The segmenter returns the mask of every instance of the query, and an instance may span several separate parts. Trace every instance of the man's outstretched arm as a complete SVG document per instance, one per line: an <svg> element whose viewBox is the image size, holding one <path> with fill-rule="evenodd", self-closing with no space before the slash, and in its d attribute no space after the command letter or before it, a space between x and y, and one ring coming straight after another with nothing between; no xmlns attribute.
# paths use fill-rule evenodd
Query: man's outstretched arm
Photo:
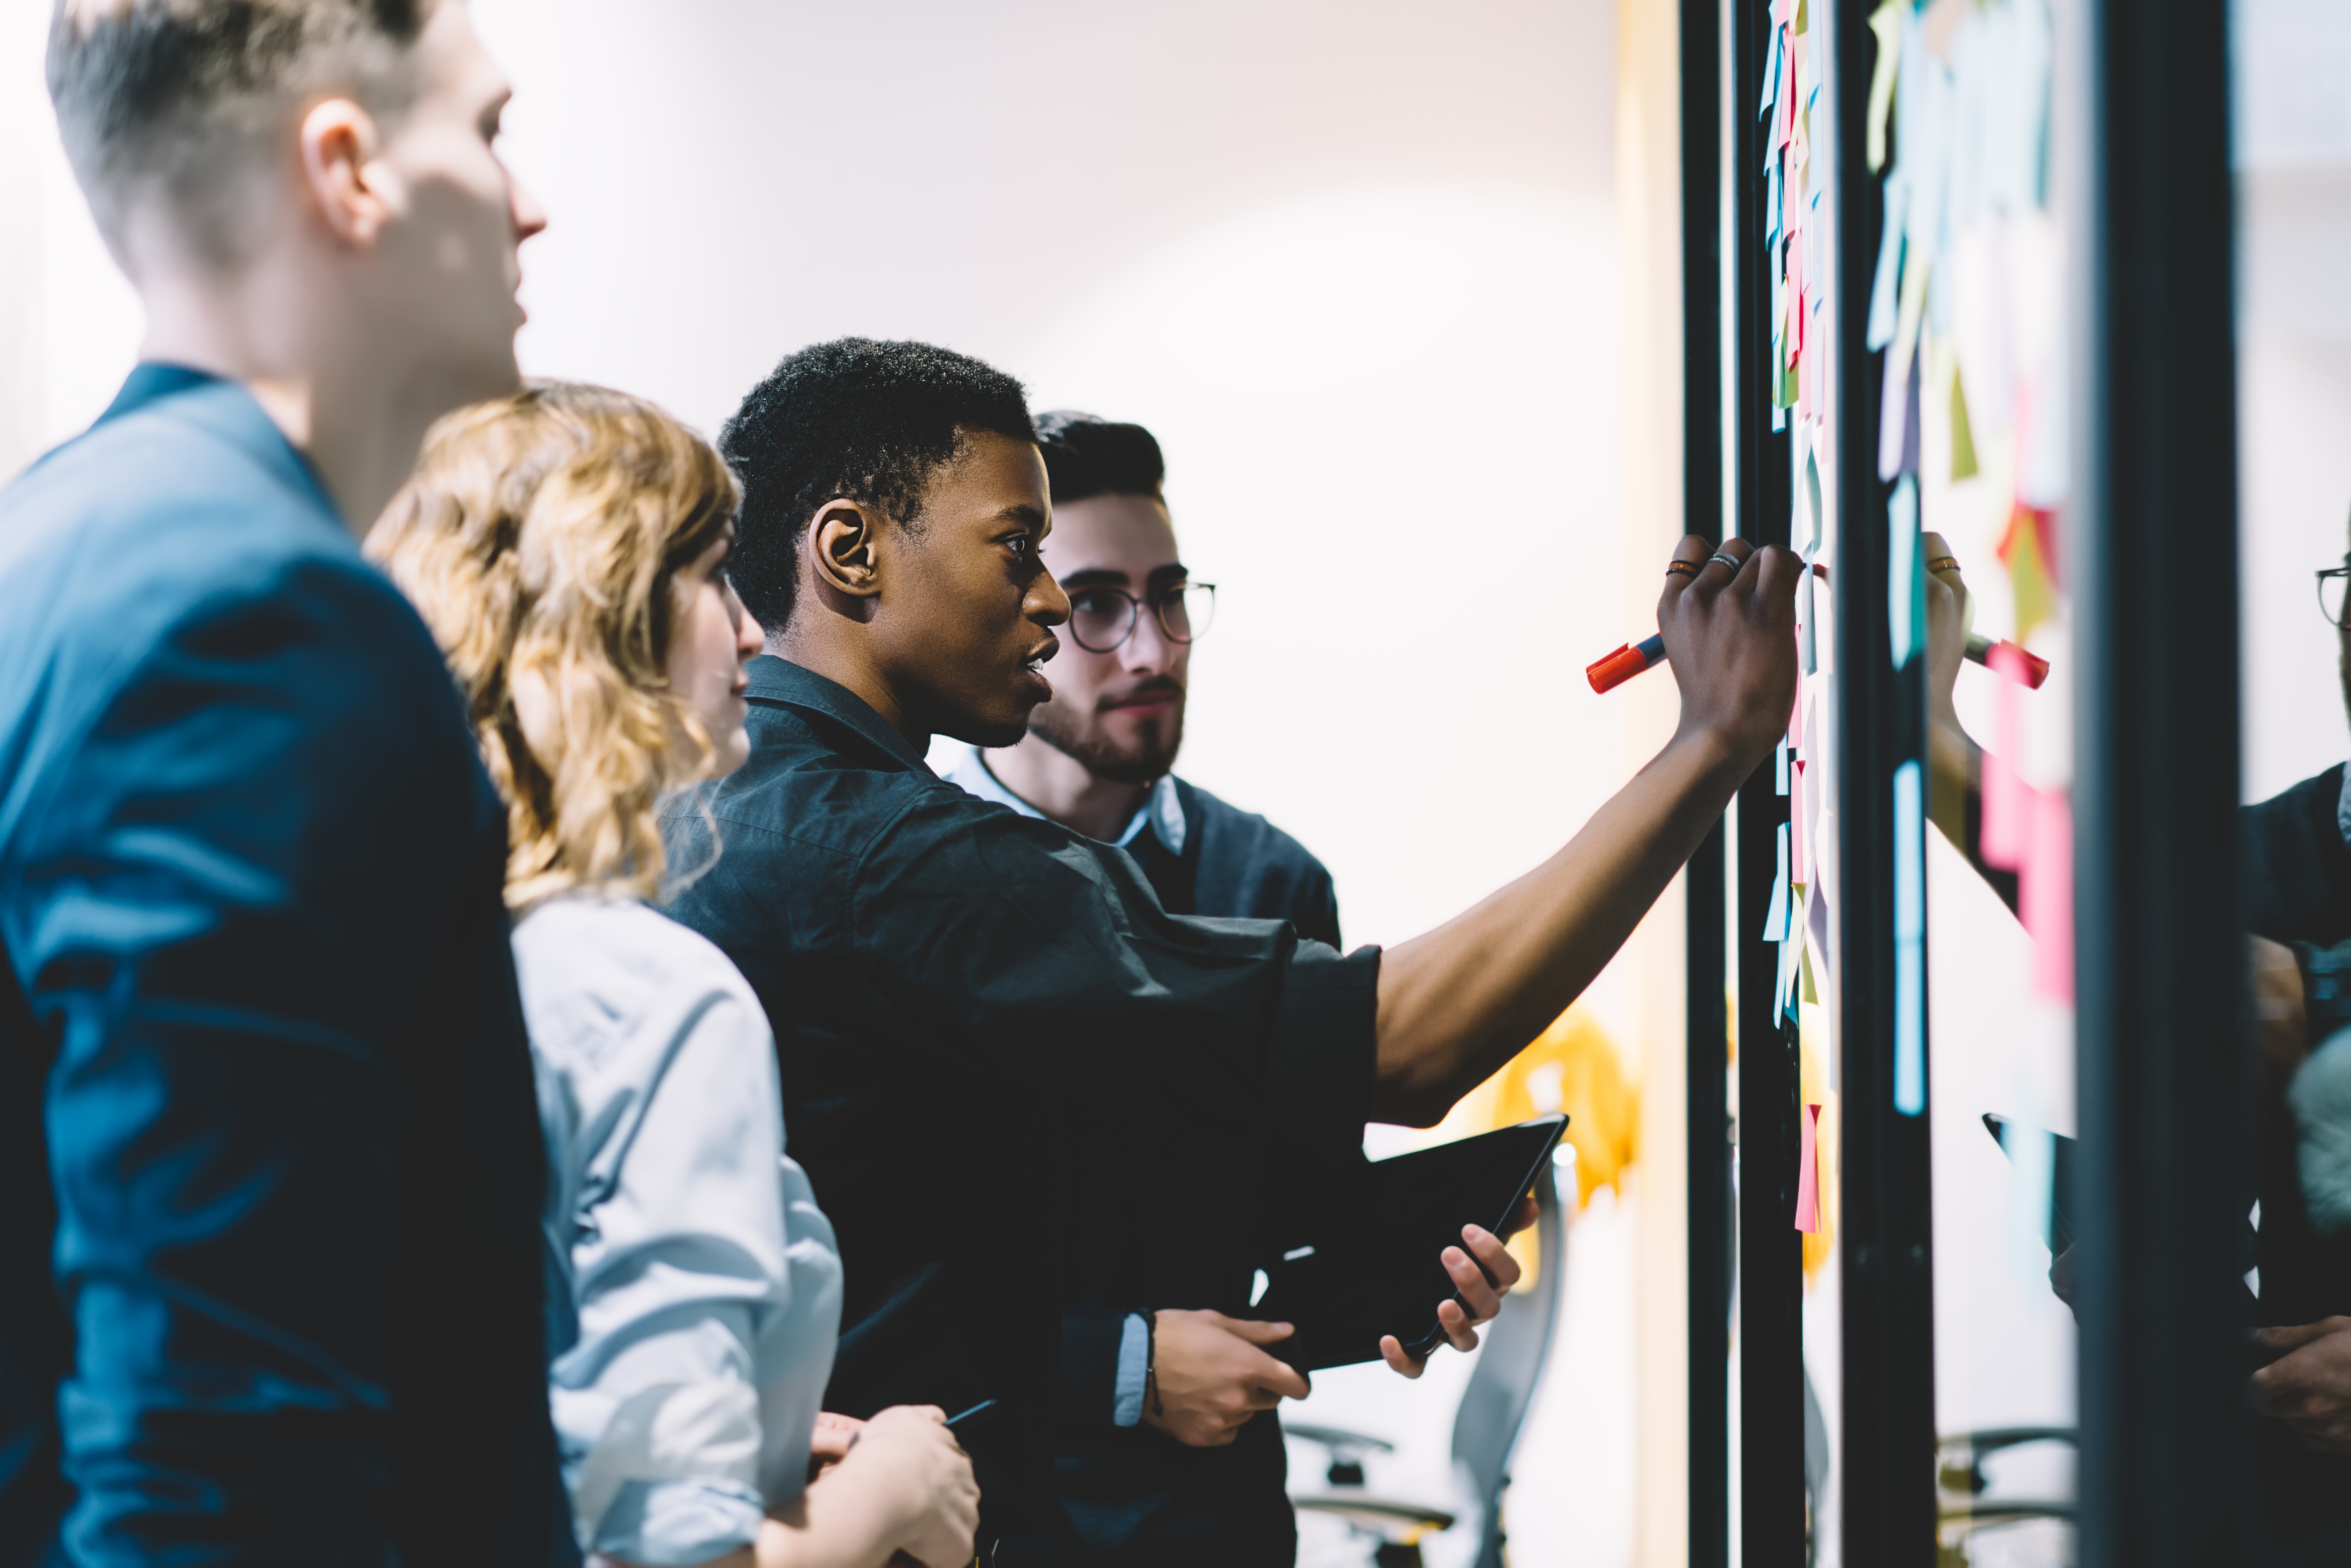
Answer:
<svg viewBox="0 0 2351 1568"><path fill-rule="evenodd" d="M1412 1124L1432 1124L1461 1095L1507 1061L1575 998L1609 961L1786 727L1794 695L1793 595L1802 563L1780 546L1756 552L1736 539L1723 549L1743 561L1735 571L1695 535L1677 546L1675 559L1705 565L1694 577L1669 573L1657 620L1682 697L1681 722L1669 744L1547 862L1451 921L1383 955L1377 989L1375 1114Z"/></svg>

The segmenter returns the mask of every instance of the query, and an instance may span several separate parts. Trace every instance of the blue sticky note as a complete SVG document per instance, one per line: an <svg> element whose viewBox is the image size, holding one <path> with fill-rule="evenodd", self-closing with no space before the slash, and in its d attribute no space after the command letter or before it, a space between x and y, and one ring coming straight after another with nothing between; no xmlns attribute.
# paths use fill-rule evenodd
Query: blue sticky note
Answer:
<svg viewBox="0 0 2351 1568"><path fill-rule="evenodd" d="M1900 671L1918 651L1923 638L1923 588L1918 563L1919 529L1917 488L1912 476L1902 476L1888 502L1889 557L1888 578L1889 644L1892 666Z"/></svg>
<svg viewBox="0 0 2351 1568"><path fill-rule="evenodd" d="M1761 939L1770 942L1781 942L1786 939L1790 925L1790 825L1783 823L1779 825L1777 835L1777 870Z"/></svg>
<svg viewBox="0 0 2351 1568"><path fill-rule="evenodd" d="M1922 1115L1926 1104L1924 960L1923 785L1920 766L1915 758L1899 765L1893 780L1895 987L1894 1103L1898 1113L1910 1116Z"/></svg>
<svg viewBox="0 0 2351 1568"><path fill-rule="evenodd" d="M1865 340L1866 347L1876 351L1893 343L1898 325L1899 274L1903 255L1905 220L1909 183L1898 173L1887 179L1885 189L1885 221L1872 291Z"/></svg>

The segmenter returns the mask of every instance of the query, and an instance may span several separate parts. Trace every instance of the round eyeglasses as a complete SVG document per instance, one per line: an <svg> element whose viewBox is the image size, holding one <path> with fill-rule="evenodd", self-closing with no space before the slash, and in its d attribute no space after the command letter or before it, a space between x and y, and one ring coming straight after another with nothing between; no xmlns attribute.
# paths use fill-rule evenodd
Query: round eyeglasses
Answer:
<svg viewBox="0 0 2351 1568"><path fill-rule="evenodd" d="M2351 622L2346 621L2346 586L2351 586L2351 558L2346 558L2346 565L2319 570L2314 573L2320 606L2329 622L2342 629L2351 630Z"/></svg>
<svg viewBox="0 0 2351 1568"><path fill-rule="evenodd" d="M1096 586L1081 589L1071 595L1070 635L1081 649L1104 654L1122 647L1134 632L1142 605L1149 603L1165 637L1172 643L1189 644L1205 633L1214 617L1215 585L1187 582L1139 597L1116 587Z"/></svg>

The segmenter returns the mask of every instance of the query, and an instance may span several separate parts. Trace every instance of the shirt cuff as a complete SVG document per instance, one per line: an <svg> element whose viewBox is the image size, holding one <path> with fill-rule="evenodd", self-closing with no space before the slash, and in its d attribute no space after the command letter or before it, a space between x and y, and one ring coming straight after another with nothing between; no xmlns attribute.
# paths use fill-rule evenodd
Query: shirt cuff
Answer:
<svg viewBox="0 0 2351 1568"><path fill-rule="evenodd" d="M1149 1360L1150 1335L1147 1322L1140 1313L1127 1313L1123 1321L1116 1367L1113 1416L1114 1427L1132 1427L1141 1424Z"/></svg>

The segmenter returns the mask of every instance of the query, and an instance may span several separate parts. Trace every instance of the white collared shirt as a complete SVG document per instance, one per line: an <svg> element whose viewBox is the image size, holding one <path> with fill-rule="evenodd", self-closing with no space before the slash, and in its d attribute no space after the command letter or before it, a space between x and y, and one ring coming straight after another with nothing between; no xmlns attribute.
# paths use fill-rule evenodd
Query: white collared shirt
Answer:
<svg viewBox="0 0 2351 1568"><path fill-rule="evenodd" d="M1182 855L1188 827L1172 775L1164 775L1153 783L1145 798L1120 834L1110 841L1121 848L1130 847L1147 828L1172 854ZM1023 816L1042 821L1046 814L1005 786L987 765L983 754L975 748L946 774L947 779L977 798L1005 806Z"/></svg>

